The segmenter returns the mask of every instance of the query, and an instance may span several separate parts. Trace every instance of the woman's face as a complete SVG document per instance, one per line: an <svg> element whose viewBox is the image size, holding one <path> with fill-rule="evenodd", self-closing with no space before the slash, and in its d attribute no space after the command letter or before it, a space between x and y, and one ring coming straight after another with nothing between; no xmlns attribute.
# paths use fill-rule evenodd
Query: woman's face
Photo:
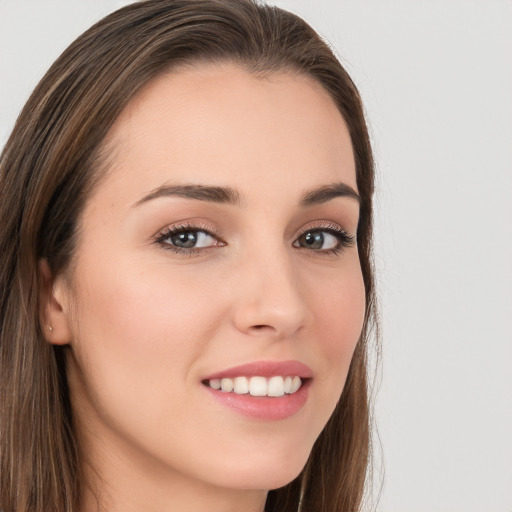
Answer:
<svg viewBox="0 0 512 512"><path fill-rule="evenodd" d="M162 76L150 83L134 98L108 134L109 147L113 147L109 172L89 199L83 212L71 278L58 277L55 290L68 323L70 350L68 372L75 417L84 437L87 456L102 470L109 467L118 471L182 478L210 485L241 489L267 489L282 486L298 475L340 396L363 322L365 294L355 238L359 211L353 154L347 127L328 94L311 78L282 72L260 79L237 67L228 65L180 70Z"/></svg>

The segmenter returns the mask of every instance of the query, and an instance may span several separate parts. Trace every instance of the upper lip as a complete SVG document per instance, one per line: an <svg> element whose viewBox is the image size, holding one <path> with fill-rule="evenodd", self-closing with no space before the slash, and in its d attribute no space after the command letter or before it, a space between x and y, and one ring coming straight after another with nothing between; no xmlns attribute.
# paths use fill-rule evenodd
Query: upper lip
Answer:
<svg viewBox="0 0 512 512"><path fill-rule="evenodd" d="M241 376L251 377L256 376L268 377L277 376L297 376L303 378L311 378L313 374L312 370L305 364L295 360L287 361L259 361L245 364L233 367L220 371L214 373L205 377L204 380L209 380L227 378L235 378Z"/></svg>

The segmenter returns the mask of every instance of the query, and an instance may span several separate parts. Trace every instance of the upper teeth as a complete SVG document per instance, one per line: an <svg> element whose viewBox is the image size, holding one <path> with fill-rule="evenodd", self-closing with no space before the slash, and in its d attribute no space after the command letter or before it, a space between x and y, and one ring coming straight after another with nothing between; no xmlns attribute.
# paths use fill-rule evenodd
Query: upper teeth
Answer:
<svg viewBox="0 0 512 512"><path fill-rule="evenodd" d="M214 379L208 380L209 386L213 389L225 392L234 392L237 394L249 394L253 396L266 396L277 397L294 393L301 387L302 383L301 378L297 376L275 376L268 378L259 376L249 377L240 376L242 377L230 378Z"/></svg>

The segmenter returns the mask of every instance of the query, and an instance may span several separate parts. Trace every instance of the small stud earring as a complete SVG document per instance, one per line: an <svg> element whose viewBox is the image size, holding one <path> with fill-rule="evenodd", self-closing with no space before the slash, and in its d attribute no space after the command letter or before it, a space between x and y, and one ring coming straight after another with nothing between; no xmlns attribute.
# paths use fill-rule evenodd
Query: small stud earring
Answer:
<svg viewBox="0 0 512 512"><path fill-rule="evenodd" d="M53 327L51 326L49 326L49 332L52 333L53 333Z"/></svg>

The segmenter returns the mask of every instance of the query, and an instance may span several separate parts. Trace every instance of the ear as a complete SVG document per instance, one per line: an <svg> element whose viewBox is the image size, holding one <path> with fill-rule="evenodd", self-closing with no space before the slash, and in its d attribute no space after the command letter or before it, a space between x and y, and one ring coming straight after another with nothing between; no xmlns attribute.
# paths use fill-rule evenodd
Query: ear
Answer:
<svg viewBox="0 0 512 512"><path fill-rule="evenodd" d="M64 287L64 278L59 278L56 280L52 274L50 267L46 259L39 260L39 270L41 278L40 299L40 315L41 329L47 341L52 344L63 345L70 343L72 336L72 332L70 326L69 312Z"/></svg>

